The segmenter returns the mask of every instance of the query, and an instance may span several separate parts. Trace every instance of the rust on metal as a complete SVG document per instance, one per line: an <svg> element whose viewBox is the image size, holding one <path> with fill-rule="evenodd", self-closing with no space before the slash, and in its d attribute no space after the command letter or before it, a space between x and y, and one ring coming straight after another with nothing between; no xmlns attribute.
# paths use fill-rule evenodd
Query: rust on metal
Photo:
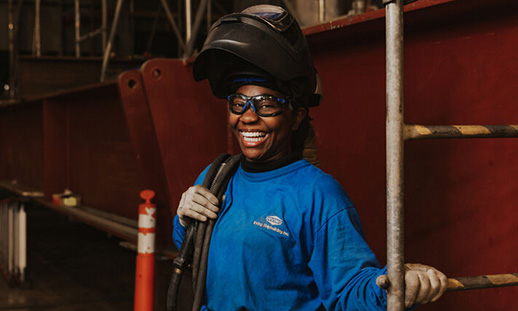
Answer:
<svg viewBox="0 0 518 311"><path fill-rule="evenodd" d="M387 174L386 178L387 204L387 274L391 285L387 292L387 311L404 311L405 303L404 276L404 182L403 178L404 174L404 118L403 83L404 79L403 64L403 4L401 0L386 5L386 168Z"/></svg>
<svg viewBox="0 0 518 311"><path fill-rule="evenodd" d="M503 138L518 137L518 125L407 125L405 127L405 139L408 140L428 139L447 138Z"/></svg>
<svg viewBox="0 0 518 311"><path fill-rule="evenodd" d="M485 275L479 276L467 277L449 278L448 281L447 291L459 291L476 289L493 288L497 287L518 286L518 273L513 273L511 274Z"/></svg>

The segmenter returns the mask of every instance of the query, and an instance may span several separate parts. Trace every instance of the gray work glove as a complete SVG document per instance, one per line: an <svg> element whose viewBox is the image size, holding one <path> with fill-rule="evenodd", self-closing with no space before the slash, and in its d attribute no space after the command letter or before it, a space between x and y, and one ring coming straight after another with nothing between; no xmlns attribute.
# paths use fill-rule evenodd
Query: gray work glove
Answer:
<svg viewBox="0 0 518 311"><path fill-rule="evenodd" d="M441 271L429 266L421 264L405 264L405 307L409 308L416 304L424 304L437 301L447 289L447 278ZM388 277L386 275L382 275L377 278L377 283L379 287L386 289L389 285Z"/></svg>
<svg viewBox="0 0 518 311"><path fill-rule="evenodd" d="M219 211L219 201L208 189L201 185L197 185L191 187L183 193L177 210L177 214L179 217L180 224L184 227L188 227L193 219L205 222L208 218L212 219L216 219Z"/></svg>

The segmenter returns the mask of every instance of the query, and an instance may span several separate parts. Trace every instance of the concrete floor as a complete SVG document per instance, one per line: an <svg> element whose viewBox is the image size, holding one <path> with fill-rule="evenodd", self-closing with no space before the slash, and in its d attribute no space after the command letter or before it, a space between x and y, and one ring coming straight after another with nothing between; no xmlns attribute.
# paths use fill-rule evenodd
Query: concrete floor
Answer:
<svg viewBox="0 0 518 311"><path fill-rule="evenodd" d="M28 263L27 276L28 281L25 286L13 285L8 284L4 278L0 277L0 310L32 311L37 310L75 311L108 311L133 310L133 299L136 252L119 247L119 240L113 237L108 237L106 233L92 228L81 223L71 221L65 217L42 207L29 207L27 212L28 216L28 248L27 259Z"/></svg>

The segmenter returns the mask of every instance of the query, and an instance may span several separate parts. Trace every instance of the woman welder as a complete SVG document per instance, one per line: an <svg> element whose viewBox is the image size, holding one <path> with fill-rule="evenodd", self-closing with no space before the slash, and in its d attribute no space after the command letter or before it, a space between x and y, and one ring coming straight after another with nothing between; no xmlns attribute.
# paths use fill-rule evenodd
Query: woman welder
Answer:
<svg viewBox="0 0 518 311"><path fill-rule="evenodd" d="M183 194L174 222L174 242L180 247L186 228L192 220L217 219L210 246L206 287L206 310L222 311L239 310L386 310L386 293L376 285L376 279L386 273L386 269L380 267L374 255L364 240L362 229L357 213L350 199L338 182L302 158L303 146L311 132L307 108L319 104L320 96L317 76L304 36L294 18L280 7L260 5L223 17L213 25L203 48L194 65L194 76L197 81L208 78L214 95L221 98L228 98L229 110L228 121L243 153L240 166L230 180L222 203L201 184L208 170L203 171L194 185ZM446 289L446 277L434 268L422 265L406 265L406 307L437 300Z"/></svg>

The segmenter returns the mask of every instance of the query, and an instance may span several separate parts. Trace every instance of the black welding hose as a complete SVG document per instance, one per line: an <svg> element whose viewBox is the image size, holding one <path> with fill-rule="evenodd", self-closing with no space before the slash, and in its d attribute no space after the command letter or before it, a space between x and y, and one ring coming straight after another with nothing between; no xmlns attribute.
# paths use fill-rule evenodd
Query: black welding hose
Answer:
<svg viewBox="0 0 518 311"><path fill-rule="evenodd" d="M167 311L177 311L177 302L179 286L184 272L188 266L193 260L193 254L195 246L195 241L197 238L198 232L205 232L205 228L201 228L204 230L199 230L200 225L204 225L204 222L193 221L189 226L187 230L180 250L174 261L174 267L167 295ZM224 161L228 159L231 156L227 154L221 154L214 160L205 177L203 184L207 189L213 184L220 167ZM199 256L196 260L197 260L196 266L199 267ZM204 239L202 235L200 239Z"/></svg>
<svg viewBox="0 0 518 311"><path fill-rule="evenodd" d="M200 265L202 245L206 231L207 223L197 221L197 232L194 239L194 253L192 262L193 280L193 288L195 292L198 276L199 267ZM207 173L203 182L203 186L208 189L214 194L212 190L217 177L221 170L221 166L230 158L230 154L221 154L214 160Z"/></svg>
<svg viewBox="0 0 518 311"><path fill-rule="evenodd" d="M173 274L171 278L167 295L167 311L177 311L177 299L179 287L182 277L184 271L187 266L192 258L193 246L193 239L196 232L196 227L192 225L188 227L185 235L183 245L186 245L186 248L182 247L174 261L174 265Z"/></svg>
<svg viewBox="0 0 518 311"><path fill-rule="evenodd" d="M195 291L193 306L192 310L196 311L200 310L205 290L205 283L207 272L208 257L210 242L215 222L216 221L212 219L205 223L206 225L204 237L202 245L200 265L198 270ZM223 196L233 172L239 163L240 158L239 154L230 158L227 162L223 164L210 189L213 194L217 197L219 202L221 202Z"/></svg>
<svg viewBox="0 0 518 311"><path fill-rule="evenodd" d="M193 284L195 297L192 310L200 310L205 288L205 282L207 267L208 251L211 237L215 222L214 219L206 222L193 221L187 230L180 250L177 257L174 261L174 268L169 287L167 297L167 311L176 311L179 286L184 272L189 264L192 263L193 271ZM221 202L224 193L229 180L234 170L239 162L239 156L235 156L231 157L227 154L220 154L214 161L209 169L203 182L203 186L210 190L218 199Z"/></svg>

